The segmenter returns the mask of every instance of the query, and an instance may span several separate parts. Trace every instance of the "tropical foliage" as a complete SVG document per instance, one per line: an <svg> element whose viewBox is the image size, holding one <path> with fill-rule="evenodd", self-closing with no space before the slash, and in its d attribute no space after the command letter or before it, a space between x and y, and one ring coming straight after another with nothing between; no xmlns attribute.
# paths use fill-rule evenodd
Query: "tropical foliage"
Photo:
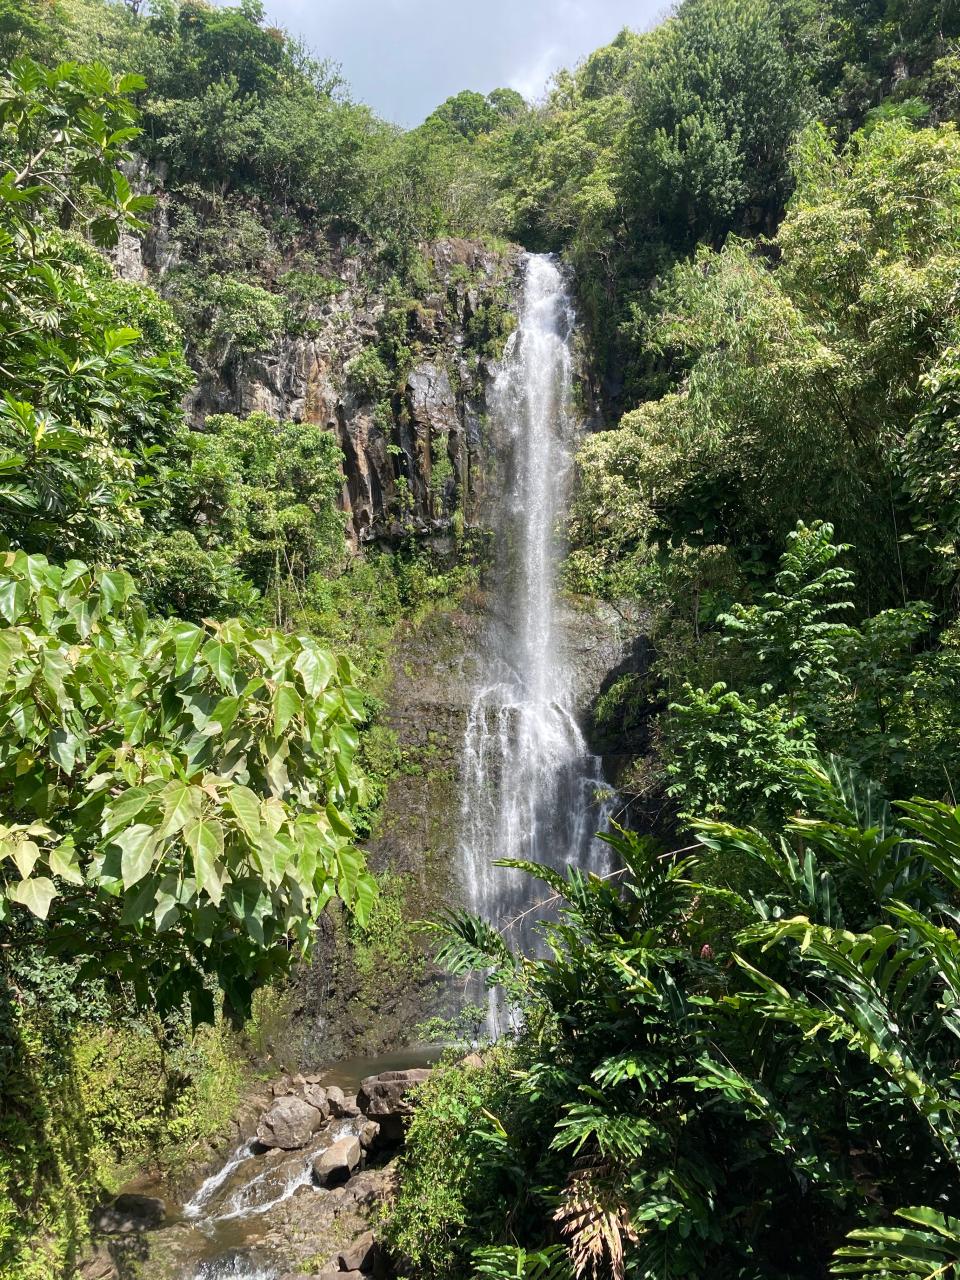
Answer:
<svg viewBox="0 0 960 1280"><path fill-rule="evenodd" d="M399 1267L433 1277L677 1277L945 1276L960 1272L960 1146L955 1027L960 990L956 903L960 882L960 620L957 609L960 10L933 0L687 0L650 32L624 32L527 104L514 90L455 93L415 129L399 131L353 100L334 67L267 22L263 4L192 0L0 0L0 1084L0 1275L45 1280L73 1274L90 1204L138 1159L167 1160L172 1132L197 1141L216 1128L213 1079L235 1095L243 1070L232 1021L305 949L327 902L342 899L368 979L377 957L408 963L410 926L391 883L378 910L354 837L366 831L398 752L378 715L392 627L473 578L469 541L456 532L463 563L443 572L412 540L351 556L340 508L344 460L330 431L257 413L184 424L182 399L198 379L197 401L271 353L314 341L349 289L363 299L370 326L343 372L343 412L360 399L373 409L371 436L405 420L402 389L426 325L448 323L425 241L452 236L504 237L563 254L577 271L586 399L611 429L591 434L581 454L566 585L647 611L649 646L600 698L590 731L622 761L620 795L657 814L665 845L623 829L609 836L622 868L606 881L529 866L560 903L536 954L515 954L491 925L456 910L438 930L440 960L500 984L517 1010L518 1029L472 1066L446 1065L423 1089L387 1230ZM463 360L497 359L510 328L509 299L450 277L464 296ZM444 514L452 485L446 438L434 442L431 503ZM406 529L407 477L399 473L392 513Z"/></svg>
<svg viewBox="0 0 960 1280"><path fill-rule="evenodd" d="M437 1275L471 1274L518 1274L543 1249L544 1274L635 1276L807 1276L823 1274L833 1248L835 1274L928 1274L918 1263L957 1265L955 1225L947 1215L960 1195L952 1018L959 941L952 901L960 881L960 811L939 802L917 801L891 809L874 787L836 764L794 766L792 780L801 804L782 829L697 822L698 846L687 856L666 856L649 840L624 831L610 837L625 869L612 881L528 866L562 900L558 919L543 926L546 956L513 954L483 922L459 915L444 925L442 955L454 973L481 966L521 1002L525 1020L513 1046L496 1050L482 1069L452 1067L425 1086L412 1128L391 1231L413 1266ZM884 1225L886 1206L911 1226ZM457 1143L441 1140L453 1122L463 1135ZM929 1208L902 1208L894 1196ZM845 1246L843 1232L861 1220Z"/></svg>
<svg viewBox="0 0 960 1280"><path fill-rule="evenodd" d="M353 767L361 705L345 660L339 664L310 639L254 630L236 620L206 628L175 620L152 624L135 598L133 581L124 571L93 572L76 560L60 568L22 552L9 553L0 577L2 609L0 714L6 727L0 772L4 814L2 853L6 916L24 907L47 923L46 944L53 954L88 957L78 976L113 974L163 1015L178 1008L189 994L198 1020L213 1015L208 979L219 982L236 1010L247 1010L253 986L287 961L290 934L307 944L311 923L335 891L364 911L371 895L345 816L361 802L360 779Z"/></svg>

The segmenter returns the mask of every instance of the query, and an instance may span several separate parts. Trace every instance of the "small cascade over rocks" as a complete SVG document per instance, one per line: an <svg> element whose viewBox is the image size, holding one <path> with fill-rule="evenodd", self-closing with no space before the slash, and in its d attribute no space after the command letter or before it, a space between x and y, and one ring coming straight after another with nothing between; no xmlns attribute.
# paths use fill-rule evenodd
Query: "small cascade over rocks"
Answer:
<svg viewBox="0 0 960 1280"><path fill-rule="evenodd" d="M590 753L577 722L572 676L564 661L556 579L563 544L558 531L568 497L573 453L581 426L573 407L573 340L575 318L567 283L560 267L551 256L531 254L525 257L522 302L518 326L511 338L489 401L504 485L492 517L498 553L481 674L470 711L464 742L461 858L468 906L506 932L509 940L529 945L544 887L523 874L493 865L496 858L513 858L545 863L561 871L571 864L602 875L612 868L610 850L594 834L606 825L610 810L599 759ZM488 1029L497 1035L507 1014L493 999Z"/></svg>
<svg viewBox="0 0 960 1280"><path fill-rule="evenodd" d="M385 1264L376 1237L372 1212L390 1191L393 1161L403 1146L405 1121L413 1112L412 1090L430 1076L427 1067L385 1070L347 1083L358 1092L348 1094L327 1076L283 1076L247 1110L245 1124L248 1132L180 1206L171 1205L157 1185L149 1195L127 1192L102 1215L101 1245L91 1262L98 1280L120 1280L121 1274L111 1260L135 1249L140 1280L304 1280L309 1276L381 1275Z"/></svg>

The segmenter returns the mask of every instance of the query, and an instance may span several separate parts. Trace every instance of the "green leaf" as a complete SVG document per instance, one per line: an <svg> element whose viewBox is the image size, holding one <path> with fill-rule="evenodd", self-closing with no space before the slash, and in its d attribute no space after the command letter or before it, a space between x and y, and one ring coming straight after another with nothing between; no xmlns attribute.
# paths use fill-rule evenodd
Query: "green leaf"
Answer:
<svg viewBox="0 0 960 1280"><path fill-rule="evenodd" d="M113 605L118 602L125 602L134 594L134 585L131 576L123 571L105 571L98 575L98 581L101 596L107 612L112 611Z"/></svg>
<svg viewBox="0 0 960 1280"><path fill-rule="evenodd" d="M81 745L81 739L75 734L59 727L51 733L49 741L50 755L66 775L72 774Z"/></svg>
<svg viewBox="0 0 960 1280"><path fill-rule="evenodd" d="M228 795L226 803L235 815L244 832L252 842L259 840L261 833L261 824L260 801L253 791L242 785L234 785Z"/></svg>
<svg viewBox="0 0 960 1280"><path fill-rule="evenodd" d="M37 877L23 880L7 889L8 898L26 907L37 917L43 921L47 918L50 906L57 893L54 882L46 877Z"/></svg>
<svg viewBox="0 0 960 1280"><path fill-rule="evenodd" d="M141 787L132 787L110 801L105 810L102 829L104 835L108 835L113 831L125 826L140 813L147 803L155 797L155 793Z"/></svg>
<svg viewBox="0 0 960 1280"><path fill-rule="evenodd" d="M19 839L14 845L12 852L12 858L21 876L25 879L30 876L39 858L39 848L34 841L26 839Z"/></svg>
<svg viewBox="0 0 960 1280"><path fill-rule="evenodd" d="M73 884L83 884L83 876L80 870L76 849L71 841L65 841L50 852L48 860L51 873Z"/></svg>
<svg viewBox="0 0 960 1280"><path fill-rule="evenodd" d="M182 781L176 780L168 785L161 794L160 798L163 804L163 812L158 834L165 838L178 832L188 824L198 819L202 808L203 794L200 789Z"/></svg>
<svg viewBox="0 0 960 1280"><path fill-rule="evenodd" d="M293 718L301 712L303 706L301 697L292 684L282 683L277 686L273 699L274 733L278 738L282 735Z"/></svg>
<svg viewBox="0 0 960 1280"><path fill-rule="evenodd" d="M356 881L353 908L357 923L363 928L369 920L371 911L377 899L379 891L376 880L371 875L364 873L359 875Z"/></svg>
<svg viewBox="0 0 960 1280"><path fill-rule="evenodd" d="M16 623L24 611L29 599L29 588L26 582L16 579L9 578L0 581L0 614L12 625Z"/></svg>
<svg viewBox="0 0 960 1280"><path fill-rule="evenodd" d="M352 828L337 809L332 803L328 803L326 807L326 813L332 828L337 835L347 839L353 839L355 834Z"/></svg>
<svg viewBox="0 0 960 1280"><path fill-rule="evenodd" d="M227 692L233 693L233 683L232 679L235 667L235 651L233 647L216 640L211 640L203 647L202 655L217 680Z"/></svg>
<svg viewBox="0 0 960 1280"><path fill-rule="evenodd" d="M0 687L4 684L14 660L24 650L20 634L7 630L0 630Z"/></svg>
<svg viewBox="0 0 960 1280"><path fill-rule="evenodd" d="M144 824L135 824L114 837L113 841L121 850L121 876L125 890L129 889L145 876L151 869L155 852L159 842L158 834L154 827Z"/></svg>
<svg viewBox="0 0 960 1280"><path fill-rule="evenodd" d="M304 641L304 648L294 661L294 668L300 673L307 695L314 698L321 694L334 676L335 664L332 657L310 641Z"/></svg>
<svg viewBox="0 0 960 1280"><path fill-rule="evenodd" d="M106 353L111 354L118 350L131 345L139 341L142 335L138 329L131 327L125 327L108 331L104 332L104 342Z"/></svg>
<svg viewBox="0 0 960 1280"><path fill-rule="evenodd" d="M200 817L186 826L183 833L185 842L193 854L195 875L198 887L207 893L216 906L220 905L226 875L218 861L223 856L224 838L222 824L216 819Z"/></svg>
<svg viewBox="0 0 960 1280"><path fill-rule="evenodd" d="M179 676L185 674L193 663L203 641L204 633L201 628L186 622L177 622L173 628L175 651L175 673Z"/></svg>

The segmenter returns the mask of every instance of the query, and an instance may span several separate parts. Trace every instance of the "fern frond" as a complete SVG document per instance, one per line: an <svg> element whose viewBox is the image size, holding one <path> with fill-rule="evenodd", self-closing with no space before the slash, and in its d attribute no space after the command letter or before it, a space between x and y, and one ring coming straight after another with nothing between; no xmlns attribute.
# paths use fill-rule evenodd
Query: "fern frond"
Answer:
<svg viewBox="0 0 960 1280"><path fill-rule="evenodd" d="M486 1280L570 1280L572 1273L570 1259L563 1245L553 1244L536 1251L529 1251L517 1246L495 1246L476 1249L472 1253L474 1277L482 1277Z"/></svg>

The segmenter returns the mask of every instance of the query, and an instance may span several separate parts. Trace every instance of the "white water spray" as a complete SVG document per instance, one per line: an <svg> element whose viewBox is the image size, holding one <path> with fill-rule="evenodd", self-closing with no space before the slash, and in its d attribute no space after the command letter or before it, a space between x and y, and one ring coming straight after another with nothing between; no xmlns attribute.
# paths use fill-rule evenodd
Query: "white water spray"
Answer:
<svg viewBox="0 0 960 1280"><path fill-rule="evenodd" d="M602 874L612 867L608 846L594 837L608 820L599 760L589 752L576 720L572 683L561 653L555 578L562 547L557 528L567 500L572 458L580 425L572 409L572 336L575 317L562 272L550 256L530 255L526 258L521 313L491 396L492 419L501 445L504 483L495 524L501 555L494 588L483 672L470 712L465 736L462 859L469 907L508 932L510 940L528 939L545 887L516 872L493 866L494 859L506 857L542 862L561 870L572 864ZM488 1029L496 1035L501 1016L494 1001Z"/></svg>
<svg viewBox="0 0 960 1280"><path fill-rule="evenodd" d="M221 1169L207 1178L193 1195L183 1206L182 1211L185 1218L192 1219L201 1217L215 1193L223 1186L240 1165L253 1158L254 1150L254 1141L250 1140L239 1147L228 1159Z"/></svg>

